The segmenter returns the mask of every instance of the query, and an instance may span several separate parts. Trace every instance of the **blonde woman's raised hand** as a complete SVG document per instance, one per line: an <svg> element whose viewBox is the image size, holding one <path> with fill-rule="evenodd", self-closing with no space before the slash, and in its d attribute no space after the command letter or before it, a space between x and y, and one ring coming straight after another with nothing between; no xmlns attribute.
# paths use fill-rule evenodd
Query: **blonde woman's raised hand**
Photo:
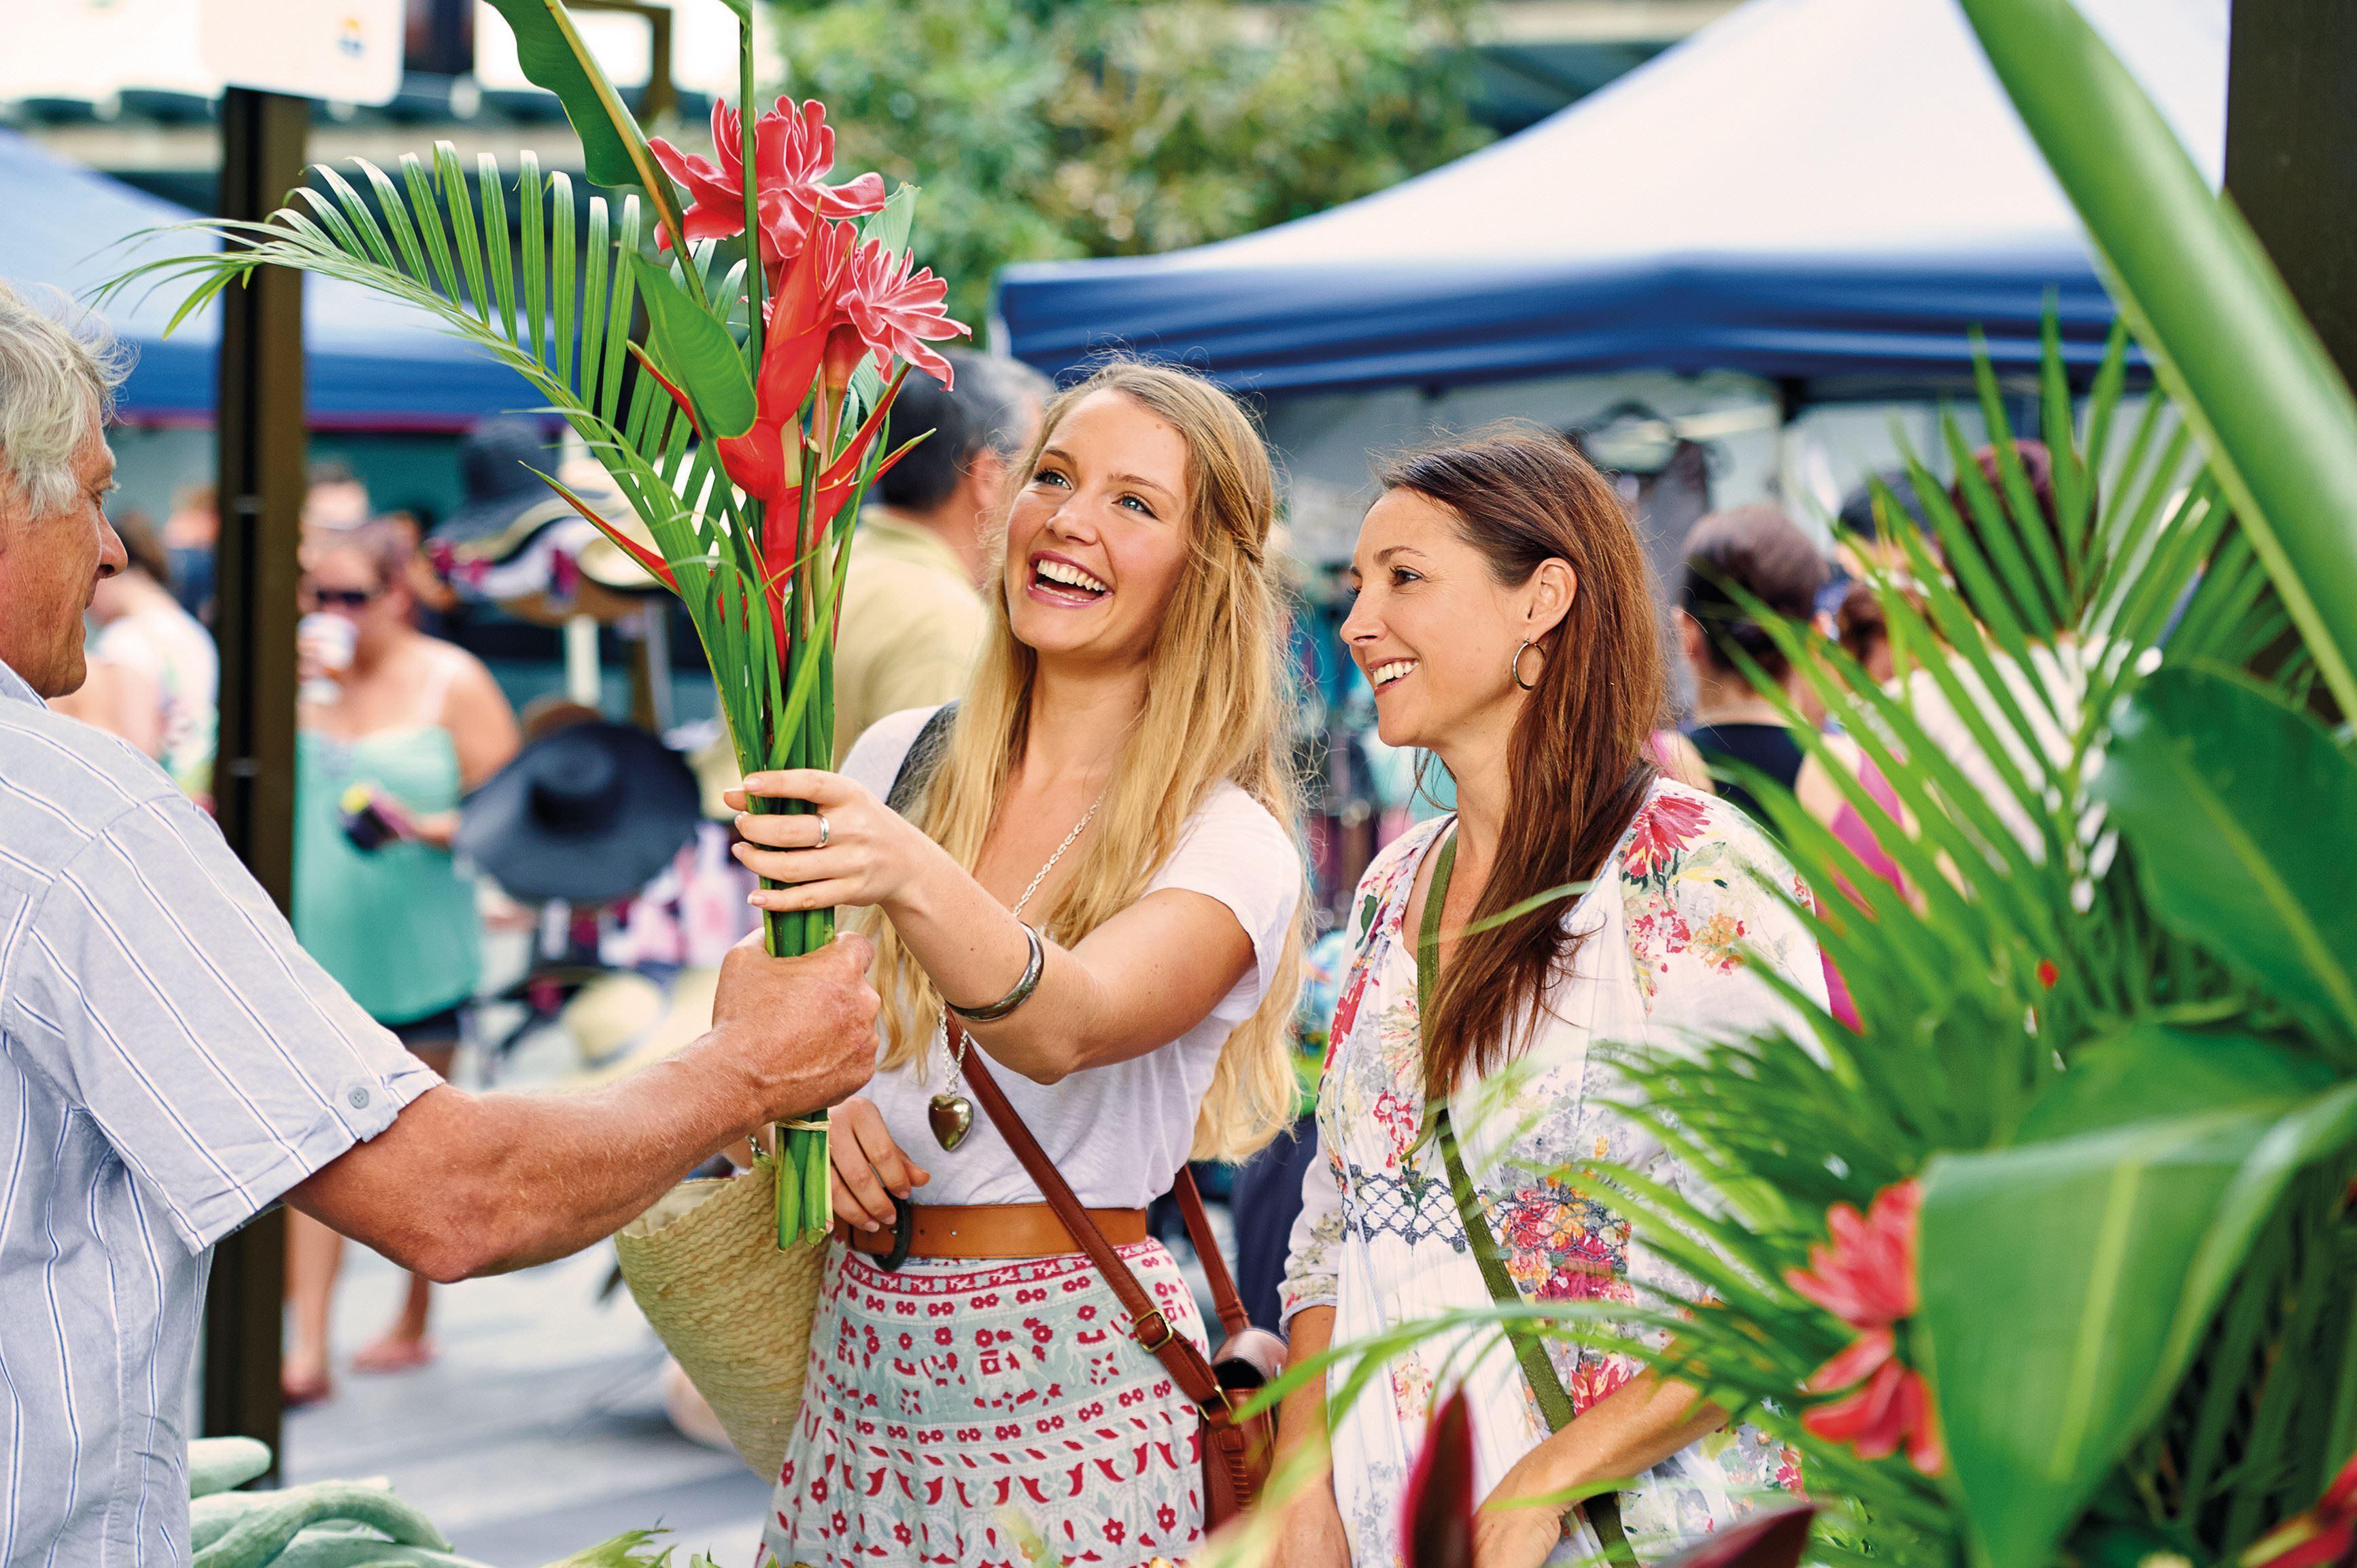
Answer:
<svg viewBox="0 0 2357 1568"><path fill-rule="evenodd" d="M874 1104L856 1096L836 1106L831 1113L829 1148L833 1170L832 1198L834 1216L855 1229L873 1232L895 1223L895 1199L908 1200L913 1188L930 1182L930 1174L911 1163L892 1139Z"/></svg>
<svg viewBox="0 0 2357 1568"><path fill-rule="evenodd" d="M933 843L860 783L843 775L813 768L755 773L725 799L740 812L735 822L741 840L734 848L738 860L759 876L784 886L757 890L750 900L759 908L785 911L886 904L908 888ZM748 811L750 796L806 801L813 810L797 815L756 813Z"/></svg>

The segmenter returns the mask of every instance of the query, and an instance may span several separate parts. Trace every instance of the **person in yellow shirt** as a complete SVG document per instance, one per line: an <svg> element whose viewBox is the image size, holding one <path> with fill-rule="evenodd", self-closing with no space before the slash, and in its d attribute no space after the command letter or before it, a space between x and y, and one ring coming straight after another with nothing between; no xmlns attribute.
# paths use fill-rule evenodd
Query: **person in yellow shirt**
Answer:
<svg viewBox="0 0 2357 1568"><path fill-rule="evenodd" d="M925 430L933 433L877 482L878 503L861 519L853 540L837 640L834 756L838 765L866 727L890 713L942 703L963 694L987 622L979 586L985 580L1010 469L1032 442L1050 384L1043 375L1015 360L952 351L952 386L946 389L922 373L911 374L888 417L888 450Z"/></svg>

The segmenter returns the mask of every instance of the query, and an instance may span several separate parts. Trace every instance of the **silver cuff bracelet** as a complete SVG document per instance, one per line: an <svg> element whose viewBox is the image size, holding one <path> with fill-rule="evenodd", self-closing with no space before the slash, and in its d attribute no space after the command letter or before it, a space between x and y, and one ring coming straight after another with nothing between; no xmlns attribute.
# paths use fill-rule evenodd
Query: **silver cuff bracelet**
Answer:
<svg viewBox="0 0 2357 1568"><path fill-rule="evenodd" d="M1004 1019L1028 1001L1037 987L1044 967L1044 944L1037 930L1026 922L1023 929L1028 946L1028 956L1024 972L1012 989L998 1001L985 1006L968 1009L943 1002L948 1011L968 1024L988 1024Z"/></svg>

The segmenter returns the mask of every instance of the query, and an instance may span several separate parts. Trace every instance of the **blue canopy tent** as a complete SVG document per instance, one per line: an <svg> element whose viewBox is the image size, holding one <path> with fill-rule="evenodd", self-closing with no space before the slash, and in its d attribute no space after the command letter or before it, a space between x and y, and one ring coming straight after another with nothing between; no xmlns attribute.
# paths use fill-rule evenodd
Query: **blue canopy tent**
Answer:
<svg viewBox="0 0 2357 1568"><path fill-rule="evenodd" d="M424 313L352 285L316 278L305 280L307 415L312 428L383 431L462 430L485 414L539 406L546 400L519 376L440 333ZM143 230L188 220L196 214L91 170L63 161L19 134L0 129L0 199L10 217L0 228L0 274L16 285L49 285L81 299L133 261L167 252L152 242L135 249L118 242ZM123 417L137 423L167 424L209 422L213 403L220 309L210 307L163 337L179 291L133 291L104 311L110 325L138 354L120 400Z"/></svg>
<svg viewBox="0 0 2357 1568"><path fill-rule="evenodd" d="M2092 362L2113 317L2077 220L2005 98L1953 0L1758 0L1530 131L1381 193L1262 232L1167 255L1017 265L1002 274L998 309L1015 356L1059 373L1114 345L1191 361L1237 387L1270 393L1473 382L1633 369L1747 371L1790 384L1803 396L1884 395L1953 383L1969 372L1968 330L1980 326L2000 364L2032 361L2043 305L2053 295L2072 357ZM2227 0L2079 0L2156 99L2214 184L2222 163Z"/></svg>

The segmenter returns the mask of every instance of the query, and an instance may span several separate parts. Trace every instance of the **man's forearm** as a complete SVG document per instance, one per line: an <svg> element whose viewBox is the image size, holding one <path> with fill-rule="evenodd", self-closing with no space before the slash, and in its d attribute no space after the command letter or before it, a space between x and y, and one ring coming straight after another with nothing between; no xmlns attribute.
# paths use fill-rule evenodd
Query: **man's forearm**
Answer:
<svg viewBox="0 0 2357 1568"><path fill-rule="evenodd" d="M605 1237L643 1211L694 1166L760 1124L759 1100L728 1057L706 1040L605 1089L584 1094L471 1094L439 1087L412 1104L384 1134L354 1149L289 1195L289 1203L423 1274L444 1282L511 1270L570 1254ZM413 1197L391 1207L375 1199L382 1176L394 1170Z"/></svg>
<svg viewBox="0 0 2357 1568"><path fill-rule="evenodd" d="M604 1090L578 1095L474 1095L438 1086L405 1108L387 1131L343 1154L286 1195L291 1205L414 1271L445 1281L529 1265L576 1251L629 1222L695 1165L766 1122L827 1107L858 1090L872 1075L877 996L862 979L873 952L863 938L845 937L803 958L768 959L748 942L729 953L716 986L713 1030L681 1052Z"/></svg>
<svg viewBox="0 0 2357 1568"><path fill-rule="evenodd" d="M697 1165L759 1126L749 1085L700 1045L599 1090L577 1096L487 1095L475 1102L490 1124L491 1146L505 1155L474 1191L481 1235L496 1239L468 1262L467 1274L498 1273L570 1254L609 1235L640 1214Z"/></svg>

